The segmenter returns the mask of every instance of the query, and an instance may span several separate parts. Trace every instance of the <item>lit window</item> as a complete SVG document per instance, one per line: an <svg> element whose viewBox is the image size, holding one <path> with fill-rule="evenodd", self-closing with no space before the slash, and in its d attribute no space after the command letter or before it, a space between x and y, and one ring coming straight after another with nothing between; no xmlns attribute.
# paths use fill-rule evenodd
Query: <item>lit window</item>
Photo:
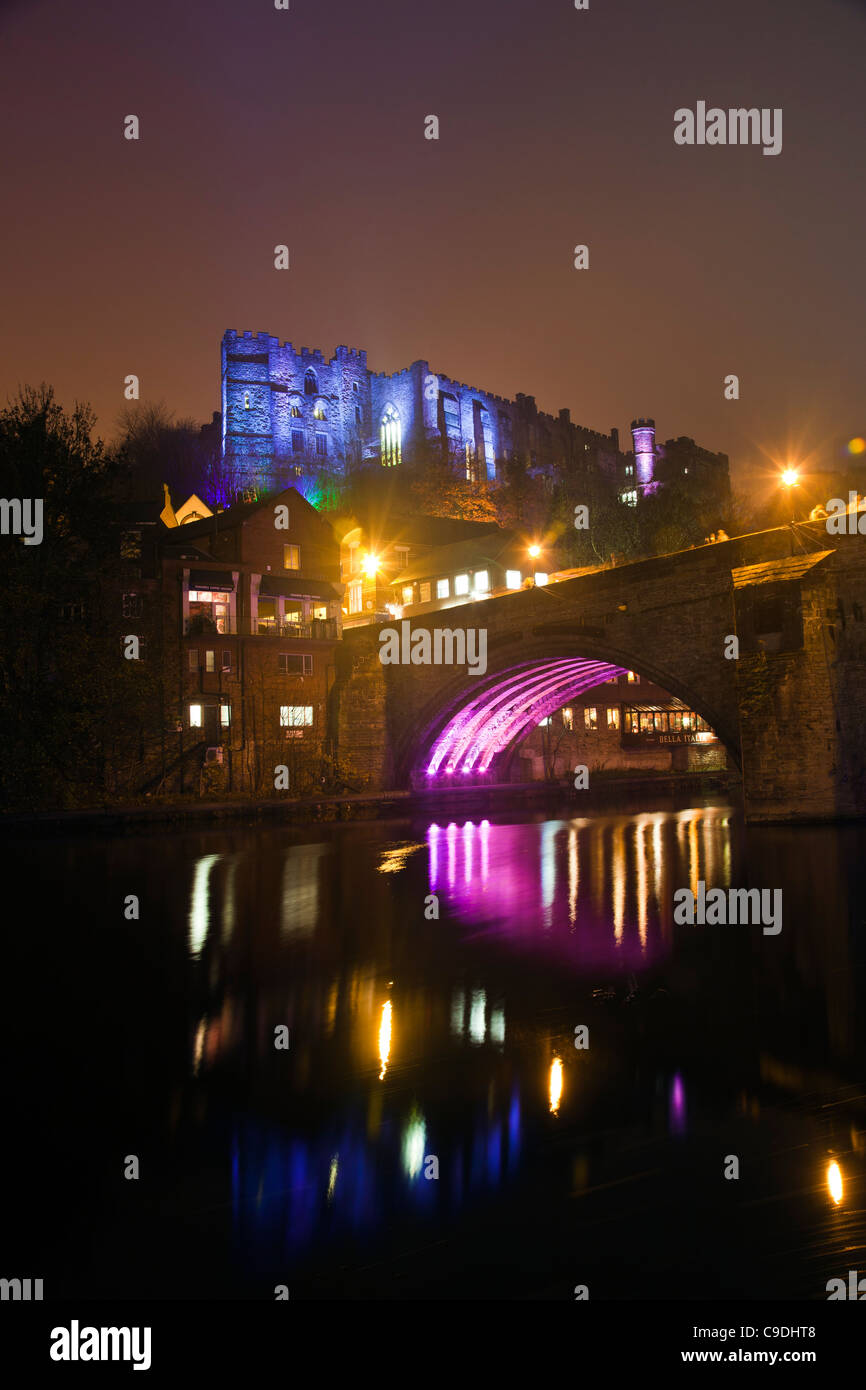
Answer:
<svg viewBox="0 0 866 1390"><path fill-rule="evenodd" d="M608 729L618 730L620 726L620 714L619 707L607 707L606 713L607 725Z"/></svg>
<svg viewBox="0 0 866 1390"><path fill-rule="evenodd" d="M404 605L410 605L413 601L413 588L412 584L402 585L402 599Z"/></svg>
<svg viewBox="0 0 866 1390"><path fill-rule="evenodd" d="M323 421L327 419L327 416L324 403L322 401L318 401L315 405L313 415L316 420Z"/></svg>
<svg viewBox="0 0 866 1390"><path fill-rule="evenodd" d="M327 619L328 615L327 605L315 605L312 610L312 618L315 620L323 620Z"/></svg>
<svg viewBox="0 0 866 1390"><path fill-rule="evenodd" d="M547 573L541 572L536 572L534 576L536 585L547 585L549 577Z"/></svg>
<svg viewBox="0 0 866 1390"><path fill-rule="evenodd" d="M506 588L514 590L520 588L522 583L521 571L517 570L506 570Z"/></svg>
<svg viewBox="0 0 866 1390"><path fill-rule="evenodd" d="M220 713L220 722L223 727L228 727L230 724L230 706L225 704L221 706Z"/></svg>
<svg viewBox="0 0 866 1390"><path fill-rule="evenodd" d="M489 572L485 570L475 572L473 579L473 586L476 592L481 593L489 592Z"/></svg>
<svg viewBox="0 0 866 1390"><path fill-rule="evenodd" d="M348 611L350 614L360 612L363 606L362 589L362 583L356 581L348 586Z"/></svg>
<svg viewBox="0 0 866 1390"><path fill-rule="evenodd" d="M300 568L300 550L298 545L287 544L283 546L283 568L286 570L296 570Z"/></svg>
<svg viewBox="0 0 866 1390"><path fill-rule="evenodd" d="M199 659L197 649L192 648L188 650L188 665L190 671L198 671Z"/></svg>
<svg viewBox="0 0 866 1390"><path fill-rule="evenodd" d="M464 595L469 593L469 574L461 574L454 577L454 589L455 595Z"/></svg>
<svg viewBox="0 0 866 1390"><path fill-rule="evenodd" d="M632 490L621 494L621 500L625 505L632 506L637 506L637 490Z"/></svg>
<svg viewBox="0 0 866 1390"><path fill-rule="evenodd" d="M249 411L250 407L250 395L247 391L244 394L244 409Z"/></svg>
<svg viewBox="0 0 866 1390"><path fill-rule="evenodd" d="M539 727L549 727L551 723L551 717L549 716L544 718L539 721Z"/></svg>
<svg viewBox="0 0 866 1390"><path fill-rule="evenodd" d="M313 722L313 706L297 706L288 705L280 707L280 727L311 727Z"/></svg>
<svg viewBox="0 0 866 1390"><path fill-rule="evenodd" d="M387 404L383 412L380 427L381 460L382 466L397 466L401 461L401 427L399 414L393 404Z"/></svg>
<svg viewBox="0 0 866 1390"><path fill-rule="evenodd" d="M592 731L597 730L598 726L597 707L586 707L584 711L585 728Z"/></svg>
<svg viewBox="0 0 866 1390"><path fill-rule="evenodd" d="M301 409L299 404L293 403L290 410L291 417L296 418L300 418L301 414Z"/></svg>
<svg viewBox="0 0 866 1390"><path fill-rule="evenodd" d="M421 582L419 588L419 602L423 604L431 601L431 583L429 582Z"/></svg>
<svg viewBox="0 0 866 1390"><path fill-rule="evenodd" d="M352 387L354 393L359 393L359 383L353 380Z"/></svg>
<svg viewBox="0 0 866 1390"><path fill-rule="evenodd" d="M191 704L189 707L189 724L191 728L202 728L202 706L199 704Z"/></svg>
<svg viewBox="0 0 866 1390"><path fill-rule="evenodd" d="M563 728L567 730L573 730L574 725L573 716L573 709L570 707L566 707L561 711Z"/></svg>
<svg viewBox="0 0 866 1390"><path fill-rule="evenodd" d="M205 668L206 672L215 672L215 652L212 650L206 650L205 655Z"/></svg>
<svg viewBox="0 0 866 1390"><path fill-rule="evenodd" d="M640 678L638 674L632 671L628 671L627 675L627 679L628 683L632 683L636 684L640 683Z"/></svg>
<svg viewBox="0 0 866 1390"><path fill-rule="evenodd" d="M436 595L437 599L444 599L449 597L450 590L449 581L446 577L446 579L440 579L436 581Z"/></svg>

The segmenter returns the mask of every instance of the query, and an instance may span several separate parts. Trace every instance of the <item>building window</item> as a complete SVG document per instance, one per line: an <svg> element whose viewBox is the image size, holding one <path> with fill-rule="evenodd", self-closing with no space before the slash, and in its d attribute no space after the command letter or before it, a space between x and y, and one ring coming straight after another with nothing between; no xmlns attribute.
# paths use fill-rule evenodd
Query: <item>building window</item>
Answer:
<svg viewBox="0 0 866 1390"><path fill-rule="evenodd" d="M222 653L221 666L222 671L226 672L231 670L231 651L228 649L223 649Z"/></svg>
<svg viewBox="0 0 866 1390"><path fill-rule="evenodd" d="M547 585L550 576L544 572L536 572L534 576L535 584L538 585Z"/></svg>
<svg viewBox="0 0 866 1390"><path fill-rule="evenodd" d="M449 579L445 578L436 581L436 595L437 599L444 599L449 597L450 591Z"/></svg>
<svg viewBox="0 0 866 1390"><path fill-rule="evenodd" d="M215 654L214 650L206 650L205 655L205 671L211 673L215 671Z"/></svg>
<svg viewBox="0 0 866 1390"><path fill-rule="evenodd" d="M627 679L628 683L640 684L640 678L638 674L632 671L628 671L627 675Z"/></svg>
<svg viewBox="0 0 866 1390"><path fill-rule="evenodd" d="M191 647L188 651L188 667L190 671L197 671L199 664L199 657L197 649Z"/></svg>
<svg viewBox="0 0 866 1390"><path fill-rule="evenodd" d="M311 727L313 722L313 706L301 706L288 705L280 707L280 727Z"/></svg>
<svg viewBox="0 0 866 1390"><path fill-rule="evenodd" d="M428 580L427 582L421 582L419 588L419 602L423 604L431 601L431 584Z"/></svg>
<svg viewBox="0 0 866 1390"><path fill-rule="evenodd" d="M412 584L402 585L402 600L404 605L411 605L413 601L413 588Z"/></svg>
<svg viewBox="0 0 866 1390"><path fill-rule="evenodd" d="M292 450L293 454L303 454L305 451L305 438L303 430L292 430Z"/></svg>
<svg viewBox="0 0 866 1390"><path fill-rule="evenodd" d="M352 385L352 389L354 393L359 393L359 385L358 381L353 381Z"/></svg>
<svg viewBox="0 0 866 1390"><path fill-rule="evenodd" d="M320 400L316 404L314 408L313 415L315 420L323 421L327 419L327 416L324 402Z"/></svg>
<svg viewBox="0 0 866 1390"><path fill-rule="evenodd" d="M395 546L394 549L396 567L398 571L404 569L408 566L409 558L409 546Z"/></svg>
<svg viewBox="0 0 866 1390"><path fill-rule="evenodd" d="M120 557L127 560L140 558L142 554L142 530L126 530L121 533L120 546Z"/></svg>
<svg viewBox="0 0 866 1390"><path fill-rule="evenodd" d="M296 418L301 418L301 408L299 404L293 403L290 409L290 413L291 417Z"/></svg>
<svg viewBox="0 0 866 1390"><path fill-rule="evenodd" d="M228 727L230 724L231 713L229 705L223 704L220 708L220 722L222 727Z"/></svg>
<svg viewBox="0 0 866 1390"><path fill-rule="evenodd" d="M363 604L362 589L362 583L357 581L352 583L348 586L348 610L350 614L362 611Z"/></svg>
<svg viewBox="0 0 866 1390"><path fill-rule="evenodd" d="M328 612L327 605L317 605L312 608L312 618L315 620L325 620L328 616Z"/></svg>
<svg viewBox="0 0 866 1390"><path fill-rule="evenodd" d="M355 419L356 425L360 427L362 420L362 414L360 406L356 405L354 409Z"/></svg>
<svg viewBox="0 0 866 1390"><path fill-rule="evenodd" d="M598 727L597 707L586 707L584 711L585 727L587 731L596 731Z"/></svg>
<svg viewBox="0 0 866 1390"><path fill-rule="evenodd" d="M521 572L518 570L506 570L506 588L513 590L520 589L522 581Z"/></svg>
<svg viewBox="0 0 866 1390"><path fill-rule="evenodd" d="M298 570L300 567L300 549L298 545L292 544L285 544L283 547L283 568L286 570Z"/></svg>
<svg viewBox="0 0 866 1390"><path fill-rule="evenodd" d="M440 398L445 432L449 439L458 441L461 433L459 407L457 400L451 393L440 392Z"/></svg>
<svg viewBox="0 0 866 1390"><path fill-rule="evenodd" d="M190 589L189 594L189 620L191 628L194 621L198 619L197 626L200 631L213 631L224 633L230 630L230 616L228 596L223 592L200 591Z"/></svg>
<svg viewBox="0 0 866 1390"><path fill-rule="evenodd" d="M316 446L316 455L322 457L327 457L327 436L323 434L317 433L315 438Z"/></svg>
<svg viewBox="0 0 866 1390"><path fill-rule="evenodd" d="M126 618L141 617L143 604L141 595L134 593L124 593L122 597L122 616Z"/></svg>
<svg viewBox="0 0 866 1390"><path fill-rule="evenodd" d="M313 659L312 654L278 653L278 669L280 674L305 676L313 674Z"/></svg>
<svg viewBox="0 0 866 1390"><path fill-rule="evenodd" d="M454 581L454 589L455 595L465 595L469 593L469 575L467 573L455 576Z"/></svg>
<svg viewBox="0 0 866 1390"><path fill-rule="evenodd" d="M190 728L202 728L202 706L199 704L191 704L189 707L189 724Z"/></svg>
<svg viewBox="0 0 866 1390"><path fill-rule="evenodd" d="M305 395L315 395L318 391L318 384L316 374L312 369L308 369L305 374L304 389Z"/></svg>
<svg viewBox="0 0 866 1390"><path fill-rule="evenodd" d="M620 715L619 706L607 707L606 713L607 727L612 730L618 730L620 726Z"/></svg>
<svg viewBox="0 0 866 1390"><path fill-rule="evenodd" d="M634 475L634 465L625 465L625 475L627 478Z"/></svg>
<svg viewBox="0 0 866 1390"><path fill-rule="evenodd" d="M637 506L637 491L633 490L621 493L621 500L625 505L632 506Z"/></svg>
<svg viewBox="0 0 866 1390"><path fill-rule="evenodd" d="M489 572L486 570L474 572L473 581L473 586L476 593L484 593L489 592L490 583L489 582Z"/></svg>
<svg viewBox="0 0 866 1390"><path fill-rule="evenodd" d="M383 466L395 466L401 463L401 426L399 414L394 406L390 403L384 408L380 426L381 462Z"/></svg>
<svg viewBox="0 0 866 1390"><path fill-rule="evenodd" d="M250 407L250 396L249 392L244 392L244 409L249 411Z"/></svg>
<svg viewBox="0 0 866 1390"><path fill-rule="evenodd" d="M563 728L570 731L573 730L574 725L573 714L573 709L570 707L566 707L561 711Z"/></svg>

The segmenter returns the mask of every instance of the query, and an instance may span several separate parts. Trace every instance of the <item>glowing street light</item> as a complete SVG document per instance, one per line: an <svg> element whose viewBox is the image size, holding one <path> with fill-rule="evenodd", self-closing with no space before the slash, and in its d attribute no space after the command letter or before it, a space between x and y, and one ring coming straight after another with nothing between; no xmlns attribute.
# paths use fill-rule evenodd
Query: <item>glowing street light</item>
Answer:
<svg viewBox="0 0 866 1390"><path fill-rule="evenodd" d="M538 558L541 553L541 547L537 544L533 544L529 546L528 551L529 555L533 558Z"/></svg>
<svg viewBox="0 0 866 1390"><path fill-rule="evenodd" d="M799 480L799 474L797 469L793 468L786 468L781 475L784 486L791 488L797 485Z"/></svg>
<svg viewBox="0 0 866 1390"><path fill-rule="evenodd" d="M841 1170L837 1162L833 1161L829 1165L827 1171L827 1184L829 1193L834 1203L838 1205L841 1203L843 1195L843 1182Z"/></svg>
<svg viewBox="0 0 866 1390"><path fill-rule="evenodd" d="M363 557L362 564L363 572L365 576L372 579L375 578L380 564L380 557L373 552L369 552Z"/></svg>

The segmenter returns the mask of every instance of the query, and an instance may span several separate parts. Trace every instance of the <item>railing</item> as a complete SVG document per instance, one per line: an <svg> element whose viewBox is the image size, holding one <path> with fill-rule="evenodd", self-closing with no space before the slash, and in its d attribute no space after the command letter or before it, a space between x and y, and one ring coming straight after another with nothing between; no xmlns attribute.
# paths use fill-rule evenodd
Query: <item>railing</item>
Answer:
<svg viewBox="0 0 866 1390"><path fill-rule="evenodd" d="M184 623L184 636L210 638L224 635L232 635L237 633L237 622L228 616L223 618L215 619L199 614L186 619Z"/></svg>
<svg viewBox="0 0 866 1390"><path fill-rule="evenodd" d="M313 640L337 640L337 626L336 619L328 619L314 619L308 622L258 621L257 628L258 635L275 636L283 638Z"/></svg>

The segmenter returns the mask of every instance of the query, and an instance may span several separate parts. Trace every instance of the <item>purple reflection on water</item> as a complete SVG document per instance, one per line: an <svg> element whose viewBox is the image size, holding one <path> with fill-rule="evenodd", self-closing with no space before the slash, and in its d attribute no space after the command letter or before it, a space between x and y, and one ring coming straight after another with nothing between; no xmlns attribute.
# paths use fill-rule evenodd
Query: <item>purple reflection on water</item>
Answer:
<svg viewBox="0 0 866 1390"><path fill-rule="evenodd" d="M672 1078L670 1087L669 1104L669 1129L672 1134L684 1134L686 1129L686 1100L684 1084L678 1072Z"/></svg>
<svg viewBox="0 0 866 1390"><path fill-rule="evenodd" d="M670 920L670 905L662 902L661 831L653 837L650 822L666 820L660 812L658 816L604 817L512 825L468 822L441 827L433 822L428 830L430 890L444 897L453 914L476 934L520 950L543 951L568 961L578 972L631 972L647 968L668 953L669 934L662 925Z"/></svg>

